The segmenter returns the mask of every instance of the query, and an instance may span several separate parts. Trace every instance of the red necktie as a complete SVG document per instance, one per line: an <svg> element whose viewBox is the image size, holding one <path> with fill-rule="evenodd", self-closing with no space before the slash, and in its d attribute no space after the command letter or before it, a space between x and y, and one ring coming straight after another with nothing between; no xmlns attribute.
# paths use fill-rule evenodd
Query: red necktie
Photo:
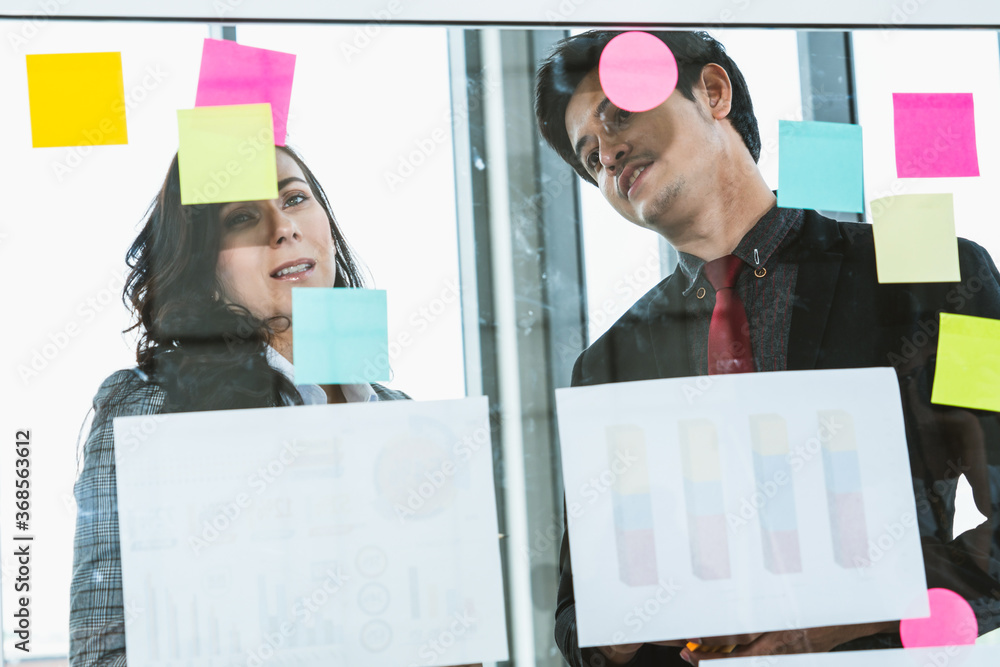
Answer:
<svg viewBox="0 0 1000 667"><path fill-rule="evenodd" d="M706 263L703 268L704 274L716 290L716 299L709 330L708 347L708 374L720 374L754 372L755 368L749 332L749 324L743 304L735 290L736 280L743 263L739 258L733 255L728 255Z"/></svg>

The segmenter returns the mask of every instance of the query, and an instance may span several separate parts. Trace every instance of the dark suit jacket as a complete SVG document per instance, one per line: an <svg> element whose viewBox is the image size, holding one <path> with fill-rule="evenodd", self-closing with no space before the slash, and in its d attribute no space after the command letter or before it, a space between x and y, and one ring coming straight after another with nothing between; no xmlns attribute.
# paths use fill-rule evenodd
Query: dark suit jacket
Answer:
<svg viewBox="0 0 1000 667"><path fill-rule="evenodd" d="M787 370L827 369L893 366L899 374L928 585L949 588L965 596L977 611L980 635L1000 625L1000 414L932 406L929 401L937 342L937 327L941 311L1000 319L1000 274L986 251L970 241L959 240L962 283L878 284L871 225L836 222L806 210L802 232L785 259L799 264L787 354ZM577 359L571 383L575 386L694 375L687 337L682 274L677 270L645 295ZM564 532L560 558L560 576L556 617L556 641L571 665L602 665L603 658L578 647L569 540ZM951 530L958 471L964 472L973 486L979 511L992 521L955 539ZM630 665L685 665L674 648L645 645ZM867 648L899 646L898 634L858 639L839 648Z"/></svg>

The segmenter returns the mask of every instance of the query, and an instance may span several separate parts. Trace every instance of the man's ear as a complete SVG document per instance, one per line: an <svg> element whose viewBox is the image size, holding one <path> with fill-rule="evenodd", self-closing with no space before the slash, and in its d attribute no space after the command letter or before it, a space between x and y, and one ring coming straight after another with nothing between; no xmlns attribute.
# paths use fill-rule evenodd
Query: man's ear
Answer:
<svg viewBox="0 0 1000 667"><path fill-rule="evenodd" d="M710 113L717 121L727 117L731 110L732 98L732 85L728 75L723 67L714 63L709 63L703 67L699 82L706 95Z"/></svg>

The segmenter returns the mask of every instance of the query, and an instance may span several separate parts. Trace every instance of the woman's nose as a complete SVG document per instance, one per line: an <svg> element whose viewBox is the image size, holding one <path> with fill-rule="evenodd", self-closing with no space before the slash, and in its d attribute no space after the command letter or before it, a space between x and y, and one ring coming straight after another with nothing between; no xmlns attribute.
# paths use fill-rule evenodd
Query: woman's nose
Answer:
<svg viewBox="0 0 1000 667"><path fill-rule="evenodd" d="M273 212L272 219L272 245L276 246L291 239L300 240L300 232L293 217L286 214L282 211Z"/></svg>

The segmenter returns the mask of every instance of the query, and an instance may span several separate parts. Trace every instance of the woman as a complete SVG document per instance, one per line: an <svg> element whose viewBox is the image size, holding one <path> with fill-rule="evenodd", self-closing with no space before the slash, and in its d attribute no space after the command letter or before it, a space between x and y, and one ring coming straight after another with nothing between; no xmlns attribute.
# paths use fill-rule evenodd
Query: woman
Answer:
<svg viewBox="0 0 1000 667"><path fill-rule="evenodd" d="M178 163L175 157L143 228L128 253L129 277L124 288L140 333L136 368L116 372L103 383L94 400L95 417L84 448L84 466L74 489L78 506L70 612L70 659L72 666L125 665L125 630L131 614L142 613L123 606L113 435L114 417L171 412L400 399L406 395L377 385L295 385L292 378L291 288L297 286L332 287L362 287L363 279L320 185L296 152L281 146L277 152L278 195L277 199L194 206L181 206Z"/></svg>

